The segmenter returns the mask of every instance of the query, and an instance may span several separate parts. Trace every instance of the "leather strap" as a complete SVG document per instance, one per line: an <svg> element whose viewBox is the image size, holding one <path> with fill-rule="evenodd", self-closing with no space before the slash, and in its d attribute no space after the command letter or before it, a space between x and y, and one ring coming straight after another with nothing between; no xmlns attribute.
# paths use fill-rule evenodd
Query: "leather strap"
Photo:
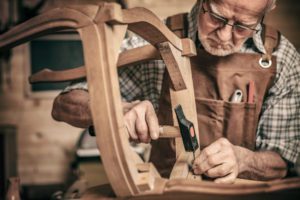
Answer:
<svg viewBox="0 0 300 200"><path fill-rule="evenodd" d="M263 55L263 60L271 60L272 56L272 53L275 51L279 44L280 38L280 32L275 29L272 27L268 25L263 24L262 38L263 38L264 43L264 47L266 51L266 54Z"/></svg>

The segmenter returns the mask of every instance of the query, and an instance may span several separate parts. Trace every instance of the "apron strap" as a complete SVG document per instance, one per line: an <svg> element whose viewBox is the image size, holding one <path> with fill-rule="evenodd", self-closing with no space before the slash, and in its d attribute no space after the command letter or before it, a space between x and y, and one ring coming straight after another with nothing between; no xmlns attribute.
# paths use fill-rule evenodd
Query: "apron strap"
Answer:
<svg viewBox="0 0 300 200"><path fill-rule="evenodd" d="M260 64L263 68L265 65L267 69L268 64L268 62L270 66L271 64L272 53L275 51L279 44L280 40L280 32L268 25L263 24L262 36L264 44L264 47L266 51L266 53L262 56ZM262 63L264 62L265 64Z"/></svg>

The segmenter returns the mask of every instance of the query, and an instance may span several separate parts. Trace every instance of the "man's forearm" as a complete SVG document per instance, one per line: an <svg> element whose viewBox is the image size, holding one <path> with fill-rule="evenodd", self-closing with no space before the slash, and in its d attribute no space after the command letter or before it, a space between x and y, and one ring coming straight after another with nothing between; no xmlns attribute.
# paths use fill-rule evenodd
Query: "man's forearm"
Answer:
<svg viewBox="0 0 300 200"><path fill-rule="evenodd" d="M275 153L276 152L268 151L254 152L242 147L236 146L235 145L234 150L238 159L239 167L239 177L242 178L258 180L269 180L281 178L285 177L287 173L287 165L285 161L281 158L279 154Z"/></svg>
<svg viewBox="0 0 300 200"><path fill-rule="evenodd" d="M52 116L55 120L59 121L63 121L72 125L76 127L82 128L86 128L92 125L92 120L91 113L89 105L89 96L87 91L81 90L73 90L69 92L64 94L59 95L55 100L54 100L52 112Z"/></svg>

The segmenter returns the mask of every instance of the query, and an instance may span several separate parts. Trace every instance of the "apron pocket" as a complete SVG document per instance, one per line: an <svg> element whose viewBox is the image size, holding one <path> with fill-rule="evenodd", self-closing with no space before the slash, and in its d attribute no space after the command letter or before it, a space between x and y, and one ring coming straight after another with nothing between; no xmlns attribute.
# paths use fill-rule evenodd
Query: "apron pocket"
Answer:
<svg viewBox="0 0 300 200"><path fill-rule="evenodd" d="M196 98L197 115L198 119L199 132L200 140L200 144L202 149L204 148L219 138L223 137L223 130L224 108L224 101L215 100L199 98Z"/></svg>
<svg viewBox="0 0 300 200"><path fill-rule="evenodd" d="M209 145L218 139L222 137L227 138L232 144L242 146L251 149L255 149L256 129L256 104L244 103L233 103L220 100L216 100L201 98L197 98L196 101L197 113L199 129L201 149L202 149Z"/></svg>
<svg viewBox="0 0 300 200"><path fill-rule="evenodd" d="M236 103L224 102L224 115L223 132L223 136L227 138L232 144L242 146L254 150L255 146L256 132L255 134L256 128L256 122L255 118L256 110L256 104L251 103Z"/></svg>

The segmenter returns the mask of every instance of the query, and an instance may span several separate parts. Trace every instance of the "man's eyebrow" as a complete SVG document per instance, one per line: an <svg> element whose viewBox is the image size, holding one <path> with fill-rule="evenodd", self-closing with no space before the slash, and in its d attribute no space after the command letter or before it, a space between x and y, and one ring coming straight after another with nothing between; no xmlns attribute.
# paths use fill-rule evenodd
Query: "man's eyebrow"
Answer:
<svg viewBox="0 0 300 200"><path fill-rule="evenodd" d="M222 18L226 19L228 18L226 18L218 11L217 6L212 3L211 2L208 6L211 12L212 12ZM236 20L235 23L243 26L250 27L254 26L257 24L256 20L255 22L246 22L242 20Z"/></svg>
<svg viewBox="0 0 300 200"><path fill-rule="evenodd" d="M215 14L220 15L218 16L223 17L222 14L221 14L213 3L209 3L211 4L208 4L208 6L211 12L213 12Z"/></svg>
<svg viewBox="0 0 300 200"><path fill-rule="evenodd" d="M241 25L249 27L255 26L257 24L257 20L254 22L244 22L240 20L236 20L236 22L234 23Z"/></svg>

